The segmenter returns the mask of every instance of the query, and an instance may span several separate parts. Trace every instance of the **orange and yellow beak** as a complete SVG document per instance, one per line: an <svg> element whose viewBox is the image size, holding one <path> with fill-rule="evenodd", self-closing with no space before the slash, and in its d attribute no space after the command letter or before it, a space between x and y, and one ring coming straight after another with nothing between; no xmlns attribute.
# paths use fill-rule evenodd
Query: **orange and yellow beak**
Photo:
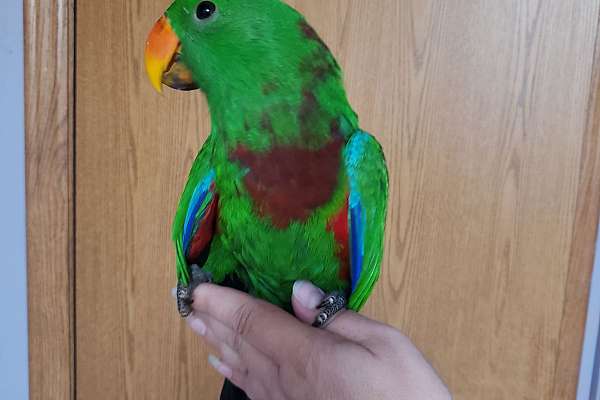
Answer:
<svg viewBox="0 0 600 400"><path fill-rule="evenodd" d="M198 88L193 81L191 71L180 61L181 51L179 39L173 30L167 18L163 16L157 22L152 29L147 39L145 51L145 61L146 71L152 85L161 94L163 83L175 89L188 90Z"/></svg>
<svg viewBox="0 0 600 400"><path fill-rule="evenodd" d="M145 63L148 76L153 87L160 93L162 90L162 79L164 72L168 70L170 64L175 55L180 43L169 22L164 15L157 22L152 29L147 39L145 51Z"/></svg>

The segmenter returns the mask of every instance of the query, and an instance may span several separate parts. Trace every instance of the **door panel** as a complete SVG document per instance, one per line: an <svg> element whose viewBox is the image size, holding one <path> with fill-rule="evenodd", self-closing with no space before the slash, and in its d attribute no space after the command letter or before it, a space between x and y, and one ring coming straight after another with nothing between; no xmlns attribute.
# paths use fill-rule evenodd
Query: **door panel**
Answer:
<svg viewBox="0 0 600 400"><path fill-rule="evenodd" d="M24 20L25 89L27 234L27 290L29 353L29 399L60 400L74 398L74 339L73 210L74 206L73 177L73 57L73 0L23 0ZM7 191L16 189L5 185ZM5 268L15 268L12 264ZM11 396L3 392L3 397Z"/></svg>
<svg viewBox="0 0 600 400"><path fill-rule="evenodd" d="M376 135L385 148L390 170L391 199L383 276L364 313L400 328L410 336L441 373L458 399L561 399L574 397L593 242L598 205L598 157L595 50L599 0L480 1L390 0L299 0L293 1L332 48L344 70L350 99L361 117L361 126ZM76 243L76 394L81 399L113 399L215 398L222 382L206 363L207 350L178 317L169 293L174 284L174 254L170 241L170 223L188 171L211 126L202 94L167 91L161 96L154 93L144 74L143 47L148 30L169 4L168 0L129 1L113 0L109 2L78 2L76 12Z"/></svg>

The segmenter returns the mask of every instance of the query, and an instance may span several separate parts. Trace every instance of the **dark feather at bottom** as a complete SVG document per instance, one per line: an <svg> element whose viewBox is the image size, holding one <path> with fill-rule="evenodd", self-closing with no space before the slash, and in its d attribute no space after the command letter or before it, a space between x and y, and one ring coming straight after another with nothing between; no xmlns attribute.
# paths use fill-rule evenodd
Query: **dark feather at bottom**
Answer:
<svg viewBox="0 0 600 400"><path fill-rule="evenodd" d="M234 385L233 383L226 379L224 382L220 397L220 400L251 400L247 396L244 391Z"/></svg>

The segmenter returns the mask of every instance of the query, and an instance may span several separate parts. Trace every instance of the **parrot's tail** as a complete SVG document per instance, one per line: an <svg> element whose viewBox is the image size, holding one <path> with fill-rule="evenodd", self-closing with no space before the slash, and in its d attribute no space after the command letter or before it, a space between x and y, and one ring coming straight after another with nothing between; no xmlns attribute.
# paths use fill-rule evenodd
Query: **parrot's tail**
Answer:
<svg viewBox="0 0 600 400"><path fill-rule="evenodd" d="M221 393L220 400L251 400L247 396L244 391L237 387L231 382L229 380L225 379Z"/></svg>

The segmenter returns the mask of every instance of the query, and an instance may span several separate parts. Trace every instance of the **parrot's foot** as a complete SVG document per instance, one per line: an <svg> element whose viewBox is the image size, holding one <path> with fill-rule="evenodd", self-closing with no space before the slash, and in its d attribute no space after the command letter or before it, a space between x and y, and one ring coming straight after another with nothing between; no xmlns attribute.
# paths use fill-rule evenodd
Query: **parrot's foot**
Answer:
<svg viewBox="0 0 600 400"><path fill-rule="evenodd" d="M198 286L203 283L208 283L212 282L212 277L210 273L204 270L195 264L190 267L191 271L191 279L189 285L185 286L179 281L177 285L177 303L178 311L182 318L186 318L192 313L193 293Z"/></svg>
<svg viewBox="0 0 600 400"><path fill-rule="evenodd" d="M346 307L346 298L344 294L340 292L335 292L326 296L324 300L317 306L319 313L315 319L313 323L313 327L324 328L334 317L338 313Z"/></svg>

